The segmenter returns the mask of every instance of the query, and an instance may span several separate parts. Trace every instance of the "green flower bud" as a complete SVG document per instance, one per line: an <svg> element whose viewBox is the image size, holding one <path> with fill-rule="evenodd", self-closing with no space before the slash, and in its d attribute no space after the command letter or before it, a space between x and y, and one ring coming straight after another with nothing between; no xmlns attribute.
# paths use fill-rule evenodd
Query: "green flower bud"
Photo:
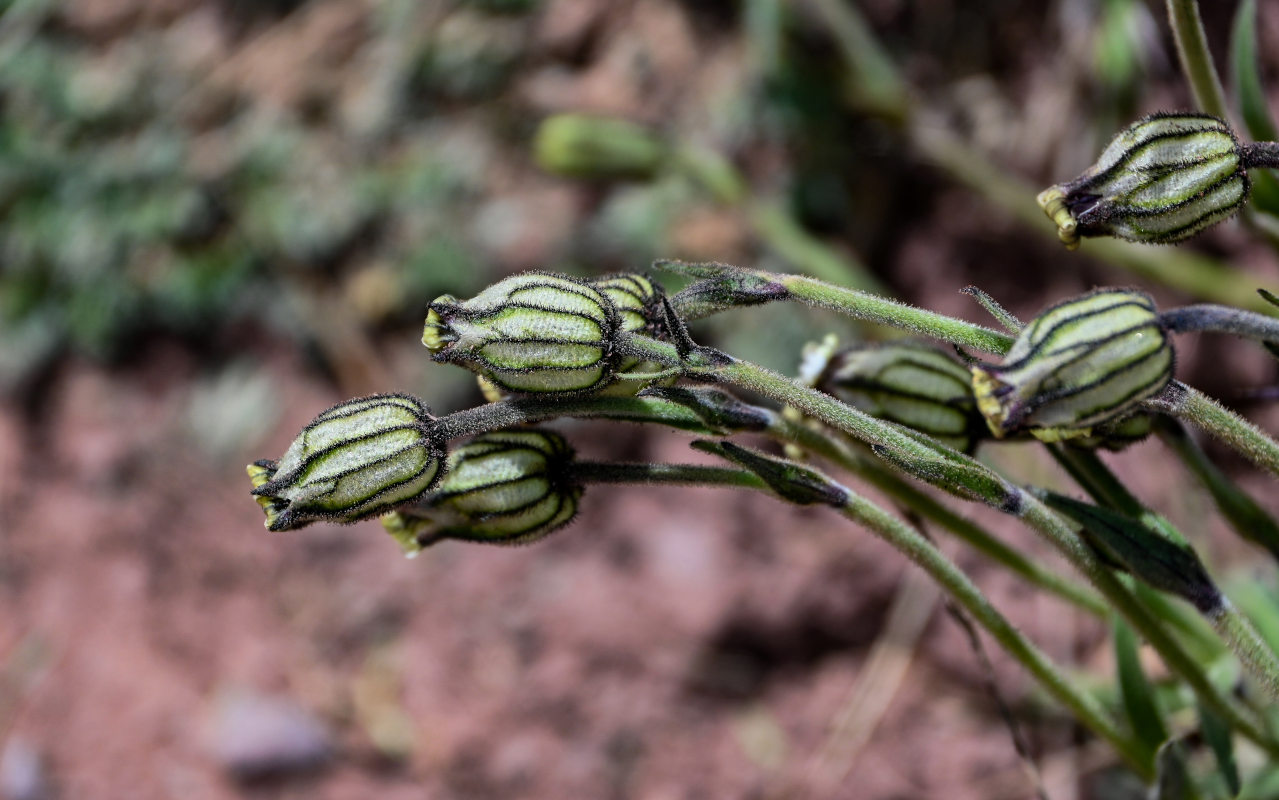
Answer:
<svg viewBox="0 0 1279 800"><path fill-rule="evenodd" d="M1049 308L1023 329L1000 366L973 366L972 379L978 407L997 438L1025 430L1046 442L1089 436L1095 427L1127 415L1141 402L1158 394L1172 379L1175 355L1149 295L1133 290L1101 289Z"/></svg>
<svg viewBox="0 0 1279 800"><path fill-rule="evenodd" d="M818 388L875 417L895 422L926 434L961 452L971 452L978 440L986 434L984 418L978 412L968 369L946 353L928 344L913 342L891 342L843 349L833 356L817 381Z"/></svg>
<svg viewBox="0 0 1279 800"><path fill-rule="evenodd" d="M533 147L535 160L541 168L551 173L568 177L592 179L649 179L656 173L668 156L668 149L663 142L643 127L624 120L580 114L560 114L544 120L536 133Z"/></svg>
<svg viewBox="0 0 1279 800"><path fill-rule="evenodd" d="M611 300L621 316L621 330L650 335L659 335L662 330L662 303L663 293L661 287L643 275L635 273L620 273L595 279L591 283Z"/></svg>
<svg viewBox="0 0 1279 800"><path fill-rule="evenodd" d="M1247 200L1250 189L1243 149L1232 130L1223 121L1207 115L1188 113L1157 113L1140 120L1114 137L1095 164L1073 181L1051 187L1040 194L1037 202L1058 227L1059 238L1071 249L1078 246L1080 236L1113 236L1138 242L1165 243L1179 242L1234 214Z"/></svg>
<svg viewBox="0 0 1279 800"><path fill-rule="evenodd" d="M258 461L246 468L254 486L252 493L266 513L266 528L273 531L296 529L322 519L346 524L382 513L427 491L440 473L444 450L432 416L420 401L410 396L389 394L356 399L341 403L320 414L301 432L278 462Z"/></svg>
<svg viewBox="0 0 1279 800"><path fill-rule="evenodd" d="M661 338L665 330L665 318L662 305L665 297L662 287L643 275L635 273L621 273L596 279L590 282L612 300L620 315L622 331ZM630 396L650 385L650 380L618 380L601 394L616 396ZM623 357L617 367L617 372L655 373L661 371L661 365L632 357Z"/></svg>
<svg viewBox="0 0 1279 800"><path fill-rule="evenodd" d="M561 275L527 272L500 281L464 303L446 294L430 304L422 340L437 361L459 364L479 374L504 391L519 393L587 393L606 386L616 374L618 358L616 343L622 321L610 298L589 283Z"/></svg>
<svg viewBox="0 0 1279 800"><path fill-rule="evenodd" d="M408 510L384 516L383 525L411 554L436 541L448 538L499 544L520 544L532 542L569 523L575 515L581 490L569 473L574 451L559 434L547 431L526 429L484 433L453 451L449 456L447 473L438 488Z"/></svg>

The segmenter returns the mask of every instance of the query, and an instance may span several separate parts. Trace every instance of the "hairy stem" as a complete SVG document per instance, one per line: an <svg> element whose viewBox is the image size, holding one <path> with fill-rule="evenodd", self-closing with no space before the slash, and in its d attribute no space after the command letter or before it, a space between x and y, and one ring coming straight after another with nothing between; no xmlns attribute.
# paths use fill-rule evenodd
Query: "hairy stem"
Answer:
<svg viewBox="0 0 1279 800"><path fill-rule="evenodd" d="M1257 465L1279 477L1279 444L1252 424L1196 390L1178 381L1174 381L1159 397L1146 401L1147 406L1187 421L1231 447Z"/></svg>
<svg viewBox="0 0 1279 800"><path fill-rule="evenodd" d="M1084 725L1110 744L1129 765L1146 779L1153 778L1149 762L1140 744L1119 729L1092 695L1075 686L1049 658L997 610L971 580L932 543L909 525L851 490L830 481L845 500L835 508L846 518L868 529L906 556L929 575L1056 699L1072 712ZM582 462L574 466L576 477L587 482L693 485L764 489L765 483L753 473L738 469L679 464L626 464L595 462Z"/></svg>
<svg viewBox="0 0 1279 800"><path fill-rule="evenodd" d="M1095 592L1040 565L966 517L954 511L929 494L917 488L870 458L857 453L849 447L803 425L790 422L778 417L778 421L765 432L780 441L792 443L847 470L913 512L947 530L973 549L1027 581L1098 617L1109 617L1110 609Z"/></svg>
<svg viewBox="0 0 1279 800"><path fill-rule="evenodd" d="M1160 323L1169 330L1177 333L1192 332L1209 332L1230 334L1266 342L1279 342L1279 318L1231 307L1213 304L1198 304L1161 312L1159 316Z"/></svg>
<svg viewBox="0 0 1279 800"><path fill-rule="evenodd" d="M855 496L842 511L845 516L865 526L906 555L942 585L954 600L1012 656L1030 672L1046 690L1073 712L1084 725L1111 744L1125 761L1146 779L1150 779L1150 765L1140 744L1119 731L1094 697L1077 689L1036 646L1027 639L1001 614L995 609L969 578L914 529L863 498Z"/></svg>
<svg viewBox="0 0 1279 800"><path fill-rule="evenodd" d="M1279 744L1233 702L1213 685L1200 664L1163 626L1120 580L1090 552L1082 559L1070 559L1101 592L1117 611L1157 652L1171 671L1187 682L1199 698L1229 721L1234 727L1273 756L1279 756ZM1070 542L1079 540L1072 526L1033 497L1028 499L1022 518L1031 526L1042 533L1064 553L1073 552Z"/></svg>
<svg viewBox="0 0 1279 800"><path fill-rule="evenodd" d="M573 461L571 468L572 477L584 483L701 486L711 486L767 490L766 484L757 476L747 471L736 468L685 464L651 463L625 463L582 461Z"/></svg>
<svg viewBox="0 0 1279 800"><path fill-rule="evenodd" d="M1268 168L1272 169L1279 168L1279 142L1264 141L1242 144L1241 155L1244 166L1248 168Z"/></svg>
<svg viewBox="0 0 1279 800"><path fill-rule="evenodd" d="M760 416L772 420L763 433L782 443L792 443L849 471L904 505L947 530L970 547L1028 581L1094 615L1104 618L1110 610L1093 591L1040 565L926 493L847 446L805 426L787 421L775 412L759 408ZM525 398L513 398L441 417L439 421L449 439L473 435L490 430L560 418L606 419L663 425L699 435L717 435L696 414L682 405L647 397L588 397L554 401Z"/></svg>
<svg viewBox="0 0 1279 800"><path fill-rule="evenodd" d="M1093 452L1067 448L1054 448L1053 453L1057 458L1096 501L1141 522L1156 533L1171 538L1185 540L1184 536L1165 519L1146 508ZM1247 670L1262 685L1269 699L1279 699L1279 662L1272 651L1264 645L1249 621L1222 594L1221 605L1202 614Z"/></svg>
<svg viewBox="0 0 1279 800"><path fill-rule="evenodd" d="M997 497L983 498L989 503L1019 517L1044 536L1083 573L1112 605L1160 654L1171 669L1189 683L1199 696L1244 733L1274 754L1279 755L1279 743L1270 740L1258 726L1246 717L1212 685L1199 665L1097 557L1076 532L1074 527L1027 493L1021 492L1015 505L1002 504ZM689 376L733 384L793 407L867 443L906 452L919 448L918 443L893 426L876 419L816 390L796 384L778 374L753 364L723 357L708 357L704 352L694 351L686 364ZM986 469L970 459L959 457L954 463L970 462L974 468Z"/></svg>

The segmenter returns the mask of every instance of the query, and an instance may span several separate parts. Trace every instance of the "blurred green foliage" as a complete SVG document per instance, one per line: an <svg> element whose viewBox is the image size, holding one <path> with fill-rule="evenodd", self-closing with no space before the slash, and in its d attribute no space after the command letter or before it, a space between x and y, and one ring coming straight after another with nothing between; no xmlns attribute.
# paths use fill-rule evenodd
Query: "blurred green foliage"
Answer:
<svg viewBox="0 0 1279 800"><path fill-rule="evenodd" d="M62 16L54 3L10 3L0 23L0 171L0 333L7 343L0 358L0 387L12 384L64 351L111 360L130 354L145 334L165 333L212 341L225 326L254 317L306 340L308 327L293 318L297 304L284 301L295 292L340 287L369 323L416 317L422 303L444 285L465 292L486 279L467 225L485 162L484 145L435 124L416 98L426 95L469 96L502 86L520 46L510 14L531 9L529 2L477 2L431 27L411 5L388 3L384 23L373 31L372 46L398 45L403 57L383 59L371 107L339 119L334 97L319 98L310 108L280 110L250 92L228 88L180 58L183 41L172 31L139 31L101 47ZM355 288L365 273L376 273L377 298ZM230 3L223 14L250 13Z"/></svg>

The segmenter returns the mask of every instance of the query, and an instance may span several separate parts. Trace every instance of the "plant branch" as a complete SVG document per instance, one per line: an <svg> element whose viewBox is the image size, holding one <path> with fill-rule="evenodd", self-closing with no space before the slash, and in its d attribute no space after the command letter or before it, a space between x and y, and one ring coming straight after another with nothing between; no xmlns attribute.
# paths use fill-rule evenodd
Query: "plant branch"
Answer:
<svg viewBox="0 0 1279 800"><path fill-rule="evenodd" d="M1147 407L1185 420L1228 445L1257 465L1279 477L1279 444L1254 425L1225 408L1215 401L1183 383L1175 380L1161 395L1144 403Z"/></svg>

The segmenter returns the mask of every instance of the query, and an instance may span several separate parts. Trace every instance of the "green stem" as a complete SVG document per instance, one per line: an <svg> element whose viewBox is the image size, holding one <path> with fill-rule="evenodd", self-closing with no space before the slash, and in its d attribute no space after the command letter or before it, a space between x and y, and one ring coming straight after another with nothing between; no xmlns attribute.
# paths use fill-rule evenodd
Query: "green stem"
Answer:
<svg viewBox="0 0 1279 800"><path fill-rule="evenodd" d="M1183 70L1190 83L1196 102L1200 109L1223 120L1227 118L1228 111L1223 89L1209 50L1203 25L1199 14L1197 0L1167 0L1167 11Z"/></svg>
<svg viewBox="0 0 1279 800"><path fill-rule="evenodd" d="M1223 598L1224 605L1217 611L1207 616L1214 629L1244 666L1247 672L1259 680L1267 697L1272 700L1279 698L1279 665L1276 661L1275 653L1267 646L1245 616L1227 599Z"/></svg>
<svg viewBox="0 0 1279 800"><path fill-rule="evenodd" d="M1272 741L1213 687L1196 662L1174 638L1170 636L1085 544L1072 526L1027 493L1019 492L1016 504L1001 503L996 497L986 498L991 504L1017 516L1043 535L1085 575L1120 614L1155 647L1171 669L1182 677L1211 706L1228 719L1242 732L1279 756L1279 744ZM693 351L686 362L689 376L733 384L793 407L868 444L877 444L903 453L919 450L919 443L900 432L898 428L876 419L813 389L796 384L778 374L747 362L711 357L704 351ZM671 359L675 348L652 341L654 360ZM986 469L976 462L954 453L953 463Z"/></svg>
<svg viewBox="0 0 1279 800"><path fill-rule="evenodd" d="M1133 518L1165 537L1186 542L1185 538L1168 520L1150 511L1123 485L1109 468L1093 452L1067 448L1053 448L1053 454L1097 501ZM1203 615L1249 673L1257 679L1270 699L1279 699L1279 663L1247 620L1222 594L1222 605Z"/></svg>
<svg viewBox="0 0 1279 800"><path fill-rule="evenodd" d="M960 569L919 532L868 500L830 480L845 500L837 508L844 517L865 527L909 558L941 585L960 606L979 624L1053 696L1074 714L1079 721L1111 745L1126 762L1146 780L1154 776L1140 744L1117 727L1097 700L1071 683L1046 655L1003 616ZM581 461L573 468L577 477L588 482L696 485L708 485L763 489L766 484L755 474L738 469L676 464L624 464Z"/></svg>
<svg viewBox="0 0 1279 800"><path fill-rule="evenodd" d="M445 441L493 430L563 417L595 418L643 423L656 422L701 435L716 434L694 412L683 406L654 398L628 397L584 396L585 397L548 399L531 397L518 397L463 410L438 418L437 422Z"/></svg>
<svg viewBox="0 0 1279 800"><path fill-rule="evenodd" d="M767 490L767 486L759 477L748 471L727 467L684 464L595 462L578 460L573 462L570 472L574 478L585 483L608 484L634 484L727 487Z"/></svg>
<svg viewBox="0 0 1279 800"><path fill-rule="evenodd" d="M1070 555L1077 550L1071 545L1079 539L1070 525L1036 499L1028 496L1022 516L1023 520L1045 536L1076 565L1112 605L1157 652L1171 671L1186 681L1200 699L1229 721L1232 726L1274 756L1279 756L1279 744L1233 702L1213 685L1197 661L1132 594L1090 551L1082 559Z"/></svg>
<svg viewBox="0 0 1279 800"><path fill-rule="evenodd" d="M765 432L777 440L794 444L847 470L903 506L947 530L973 549L1027 581L1100 618L1109 617L1110 609L1095 592L1040 565L970 520L881 466L870 458L862 456L848 447L804 425L777 418L777 422Z"/></svg>
<svg viewBox="0 0 1279 800"><path fill-rule="evenodd" d="M722 265L690 265L675 261L662 261L657 264L678 272L681 267L697 267L721 271L725 282L745 276L761 284L779 285L785 289L788 297L814 307L830 310L854 318L902 329L915 334L936 338L991 353L1002 354L1010 348L1014 338L986 327L915 307L871 293L842 287L803 275L774 273L762 270L733 268ZM681 305L682 297L677 295L672 301L681 317L687 319L706 313L703 306L685 308Z"/></svg>
<svg viewBox="0 0 1279 800"><path fill-rule="evenodd" d="M1120 731L1108 717L1096 699L1073 685L1044 654L995 609L969 578L915 530L863 498L855 495L841 511L848 518L865 526L906 555L942 585L954 600L1010 654L1031 673L1048 692L1073 712L1084 725L1111 744L1123 759L1146 780L1151 778L1151 767L1140 744Z"/></svg>
<svg viewBox="0 0 1279 800"><path fill-rule="evenodd" d="M1146 405L1189 422L1228 445L1257 465L1266 469L1275 475L1279 475L1279 444L1264 433L1260 429L1196 390L1175 380L1162 395L1146 402Z"/></svg>
<svg viewBox="0 0 1279 800"><path fill-rule="evenodd" d="M979 552L1030 582L1095 615L1103 618L1109 611L1103 602L1090 590L1041 566L959 514L866 457L805 426L789 422L769 409L757 408L766 435L782 443L793 443L850 471L889 496L946 529ZM448 439L478 434L484 431L559 418L607 419L663 425L699 435L714 436L722 432L707 427L705 422L686 406L650 397L594 397L550 401L533 398L513 398L441 417L439 421Z"/></svg>

